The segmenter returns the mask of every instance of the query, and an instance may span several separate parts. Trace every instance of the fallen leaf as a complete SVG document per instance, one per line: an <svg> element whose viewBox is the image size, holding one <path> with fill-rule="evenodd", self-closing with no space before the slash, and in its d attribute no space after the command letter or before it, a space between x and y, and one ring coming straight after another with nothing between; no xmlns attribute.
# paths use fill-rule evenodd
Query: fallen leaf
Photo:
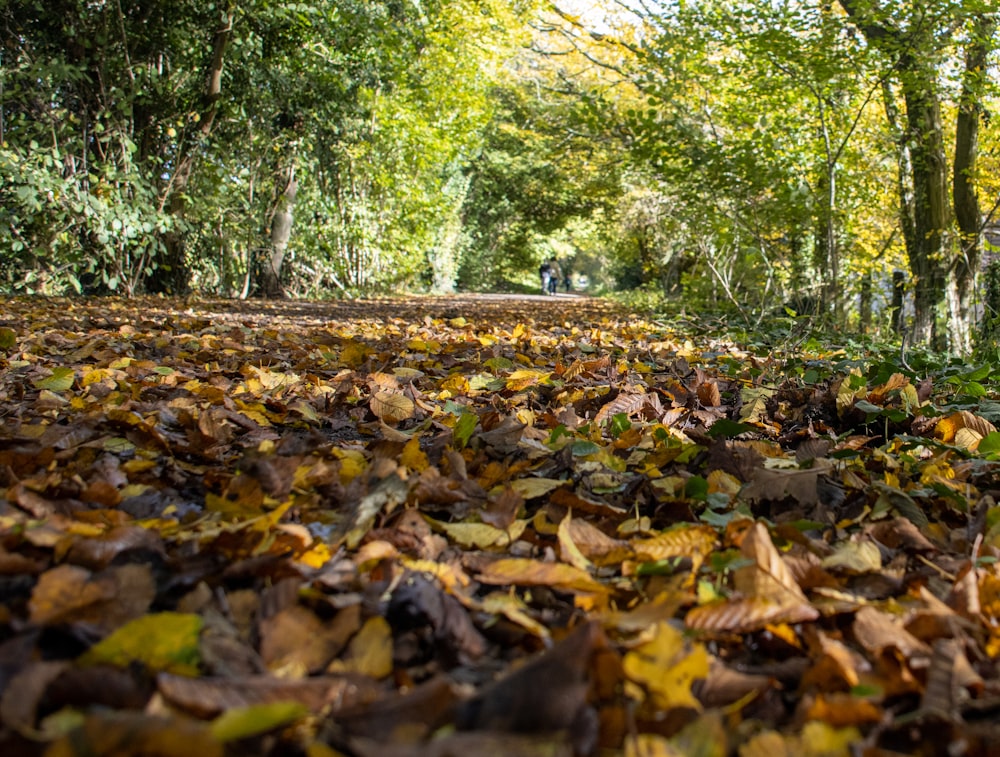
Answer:
<svg viewBox="0 0 1000 757"><path fill-rule="evenodd" d="M85 665L108 664L124 667L137 662L142 664L152 671L193 675L197 673L201 658L199 637L204 621L199 615L169 612L162 612L142 616L126 624L93 646L81 656L80 663Z"/></svg>
<svg viewBox="0 0 1000 757"><path fill-rule="evenodd" d="M412 418L415 411L415 403L403 393L382 390L372 396L370 406L374 415L386 423L395 423Z"/></svg>
<svg viewBox="0 0 1000 757"><path fill-rule="evenodd" d="M685 707L700 710L701 705L692 693L691 687L695 680L707 678L709 671L709 657L704 645L696 643L689 644L682 633L663 621L653 628L652 638L629 651L623 658L624 671L628 679L644 688L650 698L650 704L658 710L668 710L674 707Z"/></svg>
<svg viewBox="0 0 1000 757"><path fill-rule="evenodd" d="M377 680L389 676L393 669L393 647L392 630L386 620L380 616L375 616L368 619L348 644L347 648L341 658L333 661L327 669L328 673L350 672L368 676Z"/></svg>
<svg viewBox="0 0 1000 757"><path fill-rule="evenodd" d="M293 702L279 702L271 704L262 704L228 710L216 718L210 725L210 732L213 738L223 743L249 738L286 726L306 716L309 712L303 705Z"/></svg>
<svg viewBox="0 0 1000 757"><path fill-rule="evenodd" d="M570 591L590 592L600 594L608 593L609 589L591 577L589 573L570 565L544 562L523 558L505 558L491 562L479 571L478 578L482 583L497 585L542 585Z"/></svg>

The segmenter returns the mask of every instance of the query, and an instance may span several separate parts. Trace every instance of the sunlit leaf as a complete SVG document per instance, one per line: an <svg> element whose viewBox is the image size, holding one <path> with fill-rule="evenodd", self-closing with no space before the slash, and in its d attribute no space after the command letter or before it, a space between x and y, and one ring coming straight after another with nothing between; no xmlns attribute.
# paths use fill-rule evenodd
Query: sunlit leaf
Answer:
<svg viewBox="0 0 1000 757"><path fill-rule="evenodd" d="M548 379L551 374L550 372L523 369L511 372L506 378L506 388L512 391L521 391Z"/></svg>
<svg viewBox="0 0 1000 757"><path fill-rule="evenodd" d="M17 337L17 333L12 329L8 327L0 327L0 349L8 350L12 348L16 345Z"/></svg>
<svg viewBox="0 0 1000 757"><path fill-rule="evenodd" d="M542 585L569 590L603 593L607 592L608 588L591 577L587 572L566 564L549 563L523 558L505 558L489 563L479 573L478 577L481 582L496 585Z"/></svg>
<svg viewBox="0 0 1000 757"><path fill-rule="evenodd" d="M218 716L210 725L210 730L213 737L223 743L256 736L290 724L308 715L308 709L298 702L278 702L270 704L263 704L231 709Z"/></svg>
<svg viewBox="0 0 1000 757"><path fill-rule="evenodd" d="M413 417L415 410L414 402L408 397L402 393L386 391L378 391L371 399L370 406L373 413L380 419L388 423L395 423Z"/></svg>
<svg viewBox="0 0 1000 757"><path fill-rule="evenodd" d="M631 544L639 559L654 561L676 556L695 557L703 557L717 548L718 536L714 528L706 526L693 525L674 528L663 532L651 538L633 540Z"/></svg>
<svg viewBox="0 0 1000 757"><path fill-rule="evenodd" d="M586 558L574 541L570 529L572 518L572 511L570 510L559 524L557 533L560 549L560 555L564 561L584 571L589 571L593 566L591 562Z"/></svg>
<svg viewBox="0 0 1000 757"><path fill-rule="evenodd" d="M565 484L566 482L556 479L530 477L526 478L517 479L511 482L511 487L526 500L534 499L545 495Z"/></svg>
<svg viewBox="0 0 1000 757"><path fill-rule="evenodd" d="M478 423L478 417L475 413L467 412L462 412L458 419L453 430L453 438L455 447L460 450L465 448L469 441Z"/></svg>
<svg viewBox="0 0 1000 757"><path fill-rule="evenodd" d="M701 710L701 705L691 692L691 685L696 679L705 678L709 671L709 657L704 645L697 643L687 643L682 632L665 622L661 622L656 625L651 639L628 652L623 659L624 670L630 680L641 685L648 693L655 708L665 710L674 707L687 707Z"/></svg>
<svg viewBox="0 0 1000 757"><path fill-rule="evenodd" d="M529 522L525 520L516 520L506 529L501 529L485 523L471 523L467 522L449 523L434 521L435 526L446 533L450 540L466 548L473 547L481 549L496 548L508 546L520 537Z"/></svg>
<svg viewBox="0 0 1000 757"><path fill-rule="evenodd" d="M543 639L549 639L549 632L547 628L529 615L529 607L514 594L502 592L492 592L482 599L482 608L484 612L500 615L521 626L533 634Z"/></svg>
<svg viewBox="0 0 1000 757"><path fill-rule="evenodd" d="M82 664L108 664L125 667L137 661L152 670L188 675L196 674L201 658L199 637L204 621L201 616L174 612L163 612L144 616L129 622L90 648L80 659Z"/></svg>
<svg viewBox="0 0 1000 757"><path fill-rule="evenodd" d="M427 468L430 464L429 459L425 452L421 448L419 436L415 436L404 445L400 460L401 464L410 469L419 473Z"/></svg>
<svg viewBox="0 0 1000 757"><path fill-rule="evenodd" d="M75 378L75 372L73 368L64 366L60 366L52 370L49 376L43 378L37 379L32 382L35 387L42 390L47 390L58 393L69 390L73 385Z"/></svg>

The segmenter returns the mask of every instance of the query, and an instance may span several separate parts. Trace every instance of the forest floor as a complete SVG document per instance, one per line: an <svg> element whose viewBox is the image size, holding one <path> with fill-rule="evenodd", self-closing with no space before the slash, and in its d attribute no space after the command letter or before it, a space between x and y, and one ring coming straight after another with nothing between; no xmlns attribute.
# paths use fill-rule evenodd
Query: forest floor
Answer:
<svg viewBox="0 0 1000 757"><path fill-rule="evenodd" d="M998 405L986 370L952 363L916 372L892 355L859 355L806 338L752 347L664 321L633 316L595 297L470 295L325 303L174 300L9 299L0 313L0 753L16 755L358 755L579 755L780 757L784 755L1000 754L1000 534Z"/></svg>

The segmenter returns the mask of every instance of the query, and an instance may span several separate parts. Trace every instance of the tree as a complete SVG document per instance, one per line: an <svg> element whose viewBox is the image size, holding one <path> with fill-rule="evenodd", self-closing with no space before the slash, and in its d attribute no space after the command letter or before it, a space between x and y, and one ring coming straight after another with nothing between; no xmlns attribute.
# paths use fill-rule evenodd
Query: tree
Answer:
<svg viewBox="0 0 1000 757"><path fill-rule="evenodd" d="M863 0L840 0L841 5L870 43L885 55L902 98L904 122L898 126L901 224L914 283L915 313L912 338L919 343L932 343L935 333L936 307L949 291L949 334L953 351L966 353L971 346L970 309L971 283L979 266L981 221L975 190L978 130L981 109L979 104L986 59L997 44L991 32L996 26L996 13L989 4L975 0L960 2L931 2L915 0L891 8ZM945 96L942 69L959 30L968 28L972 31L964 40L965 70L958 111L955 147L950 162L946 150L946 123L943 111ZM886 87L886 102L890 123L895 122L895 95L892 87ZM951 230L957 217L961 234L958 245ZM949 183L953 194L949 203Z"/></svg>
<svg viewBox="0 0 1000 757"><path fill-rule="evenodd" d="M36 287L38 276L55 276L57 288L64 283L107 291L136 291L156 272L158 282L184 275L186 263L171 242L181 232L185 192L195 158L213 126L221 84L222 64L231 29L231 11L192 2L106 3L94 4L70 0L44 3L33 0L9 0L2 5L3 100L2 111L5 185L12 190L5 200L12 255L6 261L10 284Z"/></svg>

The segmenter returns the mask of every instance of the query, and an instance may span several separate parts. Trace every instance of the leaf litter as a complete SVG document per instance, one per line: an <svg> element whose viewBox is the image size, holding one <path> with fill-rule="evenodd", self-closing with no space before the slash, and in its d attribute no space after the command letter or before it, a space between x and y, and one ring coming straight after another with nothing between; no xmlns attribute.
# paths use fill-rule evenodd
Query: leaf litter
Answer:
<svg viewBox="0 0 1000 757"><path fill-rule="evenodd" d="M1000 414L985 371L950 363L922 370L812 342L783 350L749 345L626 314L594 299L416 298L329 304L14 299L0 318L0 595L0 747L5 755L445 755L457 753L539 755L994 754L1000 701L1000 509L996 505Z"/></svg>

